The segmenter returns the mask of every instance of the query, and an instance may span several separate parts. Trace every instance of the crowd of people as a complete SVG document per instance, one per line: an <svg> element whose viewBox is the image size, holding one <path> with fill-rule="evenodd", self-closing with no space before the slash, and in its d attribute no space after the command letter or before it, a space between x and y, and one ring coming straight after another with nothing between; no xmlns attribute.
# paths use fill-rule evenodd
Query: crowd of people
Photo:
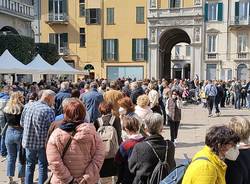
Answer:
<svg viewBox="0 0 250 184"><path fill-rule="evenodd" d="M234 105L236 109L250 108L250 82L232 81L228 82L218 81L201 81L197 78L192 81L175 79L170 82L164 79L160 80L153 80L135 81L128 79L119 79L115 81L99 80L79 80L76 84L66 81L53 81L28 84L15 82L13 86L1 81L0 106L0 124L1 132L0 155L7 158L7 175L9 179L9 183L13 183L17 161L18 177L22 183L33 184L35 168L37 163L39 173L38 184L48 183L83 184L93 184L100 183L99 177L112 177L117 184L153 184L158 183L153 176L158 172L155 168L160 163L166 163L167 167L161 174L162 178L167 176L176 166L175 159L175 148L178 143L178 131L181 120L182 106L189 103L202 104L209 110L209 117L220 116L220 108ZM248 177L249 173L250 158L246 157L250 149L248 142L250 134L250 121L237 117L232 119L228 126L212 127L207 133L205 142L206 146L194 157L183 179L183 184L215 184L234 183L245 184L250 182ZM164 126L170 126L170 140L166 140L161 134ZM230 174L237 170L243 171L237 172L237 179ZM214 105L217 112L212 114ZM202 169L202 174L197 175ZM50 169L51 174L47 176Z"/></svg>

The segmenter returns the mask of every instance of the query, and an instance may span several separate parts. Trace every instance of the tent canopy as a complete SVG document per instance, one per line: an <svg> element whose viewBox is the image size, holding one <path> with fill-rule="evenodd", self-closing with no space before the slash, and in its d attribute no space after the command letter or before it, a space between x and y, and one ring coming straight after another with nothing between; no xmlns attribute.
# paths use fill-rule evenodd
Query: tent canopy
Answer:
<svg viewBox="0 0 250 184"><path fill-rule="evenodd" d="M26 66L30 67L33 72L34 70L33 74L59 74L63 71L61 71L55 67L46 62L39 54Z"/></svg>
<svg viewBox="0 0 250 184"><path fill-rule="evenodd" d="M18 60L12 55L11 54L8 50L5 50L3 54L0 57L0 73L7 73L24 74L31 74L31 68L30 68L22 63Z"/></svg>
<svg viewBox="0 0 250 184"><path fill-rule="evenodd" d="M62 59L64 58L60 58L53 66L59 70L63 71L62 72L62 74L81 74L84 73L80 71L73 68Z"/></svg>

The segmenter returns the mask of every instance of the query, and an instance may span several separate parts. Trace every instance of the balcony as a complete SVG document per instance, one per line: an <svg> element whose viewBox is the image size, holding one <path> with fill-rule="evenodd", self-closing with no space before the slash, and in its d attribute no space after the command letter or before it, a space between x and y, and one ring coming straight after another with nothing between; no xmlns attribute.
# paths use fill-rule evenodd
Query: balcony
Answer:
<svg viewBox="0 0 250 184"><path fill-rule="evenodd" d="M250 56L248 52L239 52L235 54L233 54L234 61L235 60L236 61L240 61L249 60L250 59L249 56Z"/></svg>
<svg viewBox="0 0 250 184"><path fill-rule="evenodd" d="M57 24L65 24L67 25L69 20L68 17L67 13L51 13L49 14L48 15L48 19L47 23L50 25Z"/></svg>
<svg viewBox="0 0 250 184"><path fill-rule="evenodd" d="M181 8L163 9L157 9L153 8L149 9L149 11L148 18L152 18L167 17L178 17L182 16L186 17L195 16L202 16L202 6L197 6L195 7L185 8Z"/></svg>
<svg viewBox="0 0 250 184"><path fill-rule="evenodd" d="M250 26L250 17L243 17L235 16L237 17L232 17L230 21L230 28L233 29L243 28L244 27L249 28Z"/></svg>
<svg viewBox="0 0 250 184"><path fill-rule="evenodd" d="M215 61L215 62L219 61L219 54L215 53L206 53L206 61L210 61L208 62Z"/></svg>
<svg viewBox="0 0 250 184"><path fill-rule="evenodd" d="M179 61L190 60L190 56L178 55L172 55L171 58L172 61Z"/></svg>
<svg viewBox="0 0 250 184"><path fill-rule="evenodd" d="M34 8L33 6L29 4L23 3L17 0L0 0L0 13L7 14L11 16L17 17L18 18L23 19L27 21L33 21L34 17Z"/></svg>

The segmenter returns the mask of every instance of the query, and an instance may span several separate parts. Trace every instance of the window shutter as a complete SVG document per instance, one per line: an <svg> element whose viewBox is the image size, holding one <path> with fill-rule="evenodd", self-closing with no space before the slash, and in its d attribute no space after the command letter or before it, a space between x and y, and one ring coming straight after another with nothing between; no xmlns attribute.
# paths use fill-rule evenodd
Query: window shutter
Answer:
<svg viewBox="0 0 250 184"><path fill-rule="evenodd" d="M136 61L136 39L132 39L132 60L135 61Z"/></svg>
<svg viewBox="0 0 250 184"><path fill-rule="evenodd" d="M205 6L205 21L208 21L208 3L206 3Z"/></svg>
<svg viewBox="0 0 250 184"><path fill-rule="evenodd" d="M119 43L118 39L115 39L114 42L115 55L114 58L115 61L118 61L119 53Z"/></svg>
<svg viewBox="0 0 250 184"><path fill-rule="evenodd" d="M156 0L157 4L157 8L161 8L161 0Z"/></svg>
<svg viewBox="0 0 250 184"><path fill-rule="evenodd" d="M49 43L55 44L55 34L51 33L49 35Z"/></svg>
<svg viewBox="0 0 250 184"><path fill-rule="evenodd" d="M66 47L68 47L68 33L63 33L62 35L63 39L62 37L63 42L63 46Z"/></svg>
<svg viewBox="0 0 250 184"><path fill-rule="evenodd" d="M147 61L148 59L148 40L146 37L144 40L144 60Z"/></svg>
<svg viewBox="0 0 250 184"><path fill-rule="evenodd" d="M97 18L96 16L97 20L97 24L101 24L101 10L100 9L96 9L96 14Z"/></svg>
<svg viewBox="0 0 250 184"><path fill-rule="evenodd" d="M89 25L90 25L90 9L86 9L86 24Z"/></svg>
<svg viewBox="0 0 250 184"><path fill-rule="evenodd" d="M106 47L106 43L107 43L105 39L103 41L103 60L106 61L107 59L107 54Z"/></svg>
<svg viewBox="0 0 250 184"><path fill-rule="evenodd" d="M235 2L235 23L238 24L239 22L239 2Z"/></svg>
<svg viewBox="0 0 250 184"><path fill-rule="evenodd" d="M67 14L67 0L64 0L62 6L62 12Z"/></svg>
<svg viewBox="0 0 250 184"><path fill-rule="evenodd" d="M49 13L53 13L53 0L48 0L49 12Z"/></svg>
<svg viewBox="0 0 250 184"><path fill-rule="evenodd" d="M222 21L223 19L223 3L218 3L218 21Z"/></svg>

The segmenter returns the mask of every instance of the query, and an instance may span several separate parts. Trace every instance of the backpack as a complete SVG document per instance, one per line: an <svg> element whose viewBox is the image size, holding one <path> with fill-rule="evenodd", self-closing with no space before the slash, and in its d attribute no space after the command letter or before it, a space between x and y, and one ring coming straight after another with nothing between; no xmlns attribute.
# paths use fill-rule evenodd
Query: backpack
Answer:
<svg viewBox="0 0 250 184"><path fill-rule="evenodd" d="M99 134L102 140L105 145L105 159L107 159L114 158L119 148L118 138L116 129L113 126L113 124L115 120L115 116L112 116L110 120L108 125L104 125L103 119L102 118L98 118L98 123L99 121L100 126L97 131Z"/></svg>
<svg viewBox="0 0 250 184"><path fill-rule="evenodd" d="M153 171L151 176L148 178L147 183L148 184L160 184L161 180L165 178L168 174L170 169L168 163L167 164L168 147L168 142L167 142L165 158L164 161L161 160L156 152L156 151L150 143L151 142L146 141L146 143L150 146L158 160L158 162Z"/></svg>
<svg viewBox="0 0 250 184"><path fill-rule="evenodd" d="M210 160L208 158L204 157L199 157L194 160L195 161L190 162L188 158L185 155L186 159L183 164L182 164L178 166L164 179L159 183L162 184L181 184L186 171L188 167L191 163L196 161L199 160L206 160L210 162Z"/></svg>

